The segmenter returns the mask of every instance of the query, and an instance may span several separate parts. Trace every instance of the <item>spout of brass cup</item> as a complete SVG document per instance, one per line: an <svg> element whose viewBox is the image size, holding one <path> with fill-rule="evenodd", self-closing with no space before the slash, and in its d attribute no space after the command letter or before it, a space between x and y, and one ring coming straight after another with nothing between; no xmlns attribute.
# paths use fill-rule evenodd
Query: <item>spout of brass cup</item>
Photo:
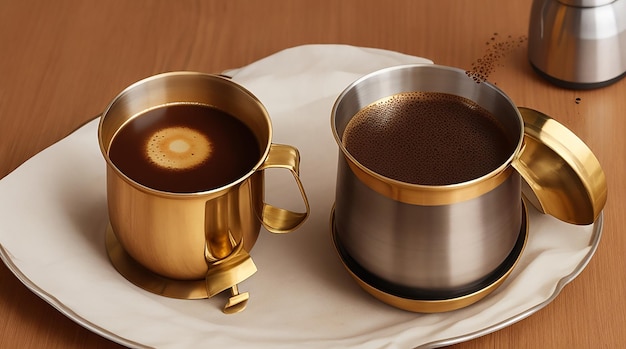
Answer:
<svg viewBox="0 0 626 349"><path fill-rule="evenodd" d="M228 193L207 202L205 209L205 260L207 264L207 272L205 279L207 294L209 298L230 288L231 296L224 307L223 312L229 314L239 312L245 309L249 296L248 292L239 293L238 285L257 271L256 266L247 251L243 248L244 244L243 235L238 242L231 232L228 225L229 209Z"/></svg>
<svg viewBox="0 0 626 349"><path fill-rule="evenodd" d="M248 292L240 293L237 285L254 274L257 270L256 266L248 253L243 248L243 244L241 241L235 248L230 255L224 258L208 264L208 270L205 278L206 284L207 294L209 298L228 289L231 291L231 296L224 307L223 312L227 314L237 313L245 309L249 296Z"/></svg>

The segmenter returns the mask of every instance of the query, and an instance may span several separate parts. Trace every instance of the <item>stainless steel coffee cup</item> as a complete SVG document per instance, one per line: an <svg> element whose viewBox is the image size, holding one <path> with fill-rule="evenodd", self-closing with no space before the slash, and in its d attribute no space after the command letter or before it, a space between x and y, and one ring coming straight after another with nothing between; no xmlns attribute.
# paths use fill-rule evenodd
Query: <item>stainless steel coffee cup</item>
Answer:
<svg viewBox="0 0 626 349"><path fill-rule="evenodd" d="M334 241L344 263L362 285L381 300L408 310L423 311L422 303L394 302L393 297L421 301L438 301L454 299L479 292L500 277L494 274L511 258L519 257L527 228L522 194L525 184L538 189L532 198L540 208L559 205L545 193L541 168L545 164L532 164L533 153L525 133L525 119L510 98L497 87L487 82L477 83L462 70L438 65L420 64L387 68L367 75L348 86L339 96L332 110L331 125L339 150L336 198L332 221ZM501 124L508 137L514 141L507 150L508 157L496 169L461 183L446 185L424 185L408 183L383 176L360 163L346 148L342 140L346 127L355 114L374 102L397 94L416 91L445 93L466 98L490 112ZM587 165L598 179L593 193L598 204L592 209L593 222L606 198L606 186L597 161ZM577 173L571 177L586 183L595 181ZM460 304L453 304L426 311L451 310ZM525 110L531 117L535 111Z"/></svg>

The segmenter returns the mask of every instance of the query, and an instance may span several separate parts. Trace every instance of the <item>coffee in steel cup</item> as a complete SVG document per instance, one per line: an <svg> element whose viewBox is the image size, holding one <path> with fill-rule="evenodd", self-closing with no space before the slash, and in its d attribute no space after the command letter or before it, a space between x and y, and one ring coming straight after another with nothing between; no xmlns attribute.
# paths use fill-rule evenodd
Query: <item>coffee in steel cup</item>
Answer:
<svg viewBox="0 0 626 349"><path fill-rule="evenodd" d="M436 312L457 309L478 301L499 286L513 269L525 246L528 228L526 206L522 193L541 210L571 223L589 224L598 216L606 199L606 181L597 160L577 137L548 117L532 110L519 108L498 88L486 82L477 83L459 69L429 64L419 64L387 68L364 76L346 88L339 96L333 108L331 118L332 130L340 151L335 202L332 217L333 240L342 261L350 273L364 289L382 301L403 309L420 312ZM581 150L580 154L569 153L566 147L540 132L552 130L552 134ZM553 172L549 169L567 162L574 163L572 171Z"/></svg>
<svg viewBox="0 0 626 349"><path fill-rule="evenodd" d="M99 127L99 139L101 150L107 163L107 197L110 225L107 234L107 250L116 269L129 280L142 288L161 295L186 299L211 297L225 290L230 290L231 296L223 311L229 313L241 311L247 303L248 294L239 292L237 285L255 272L257 268L248 253L255 244L261 224L273 233L285 233L296 229L304 222L309 212L308 202L299 177L299 153L295 147L272 143L272 130L269 116L260 101L248 91L228 78L215 75L191 72L172 72L149 77L128 87L113 100L102 115ZM282 168L291 171L302 195L305 212L295 212L264 203L264 172L265 168Z"/></svg>

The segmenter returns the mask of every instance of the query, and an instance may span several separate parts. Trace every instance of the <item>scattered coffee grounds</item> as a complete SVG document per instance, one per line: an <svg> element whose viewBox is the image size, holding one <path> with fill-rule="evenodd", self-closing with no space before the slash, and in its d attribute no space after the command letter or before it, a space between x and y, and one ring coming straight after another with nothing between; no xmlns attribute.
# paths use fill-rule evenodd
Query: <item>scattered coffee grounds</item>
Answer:
<svg viewBox="0 0 626 349"><path fill-rule="evenodd" d="M503 66L502 61L509 53L525 44L527 40L527 36L514 37L510 35L502 39L498 33L494 33L492 37L486 43L487 49L484 55L471 64L471 69L465 73L477 83L485 82L493 72L499 67Z"/></svg>

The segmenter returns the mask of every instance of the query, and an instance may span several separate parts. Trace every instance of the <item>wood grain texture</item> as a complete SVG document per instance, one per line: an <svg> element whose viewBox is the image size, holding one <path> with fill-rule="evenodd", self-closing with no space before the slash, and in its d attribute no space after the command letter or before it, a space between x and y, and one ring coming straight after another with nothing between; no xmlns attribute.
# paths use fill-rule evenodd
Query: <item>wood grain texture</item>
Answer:
<svg viewBox="0 0 626 349"><path fill-rule="evenodd" d="M471 64L485 55L495 34L498 40L523 37L527 31L531 1L472 0L405 0L355 0L333 1L246 0L230 1L204 0L110 0L104 1L82 0L0 0L0 178L6 175L26 160L98 114L117 93L132 82L157 73L174 70L193 70L215 72L244 65L286 48L309 43L338 43L387 49L429 58L440 64L470 69ZM458 348L618 348L626 344L626 240L625 236L626 186L623 179L626 174L626 80L598 90L584 91L565 90L550 85L534 74L526 59L526 46L522 44L500 59L488 79L500 87L518 104L543 111L566 125L588 144L602 163L607 176L609 192L603 237L598 251L584 272L547 307L523 321L489 335L453 347ZM0 268L0 348L115 348L119 346L75 324L28 290L3 264Z"/></svg>

